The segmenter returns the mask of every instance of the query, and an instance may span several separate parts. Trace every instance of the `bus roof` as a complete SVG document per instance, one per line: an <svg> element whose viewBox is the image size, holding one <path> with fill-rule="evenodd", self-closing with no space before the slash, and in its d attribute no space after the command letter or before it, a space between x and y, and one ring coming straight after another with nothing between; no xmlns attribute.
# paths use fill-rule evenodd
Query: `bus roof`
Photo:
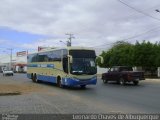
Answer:
<svg viewBox="0 0 160 120"><path fill-rule="evenodd" d="M89 47L79 47L73 46L75 47L69 47L55 48L56 47L47 48L38 52L30 53L31 54L41 53L46 52L57 50L65 49L68 50L95 50Z"/></svg>

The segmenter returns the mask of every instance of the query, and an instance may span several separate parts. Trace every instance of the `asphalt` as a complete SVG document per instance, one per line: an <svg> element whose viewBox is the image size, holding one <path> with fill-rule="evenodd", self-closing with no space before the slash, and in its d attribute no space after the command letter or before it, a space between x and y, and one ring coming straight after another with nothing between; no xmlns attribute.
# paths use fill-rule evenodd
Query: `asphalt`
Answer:
<svg viewBox="0 0 160 120"><path fill-rule="evenodd" d="M0 96L0 113L26 113L24 114L33 113L38 113L42 114L47 113L60 113L64 114L83 113L160 113L160 79L153 80L149 79L143 81L137 86L130 84L123 86L113 83L103 84L101 79L98 79L98 82L96 86L89 86L85 89L78 88L64 88L66 89L59 88L52 84L44 83L33 83L30 79L26 78L26 74L15 74L12 78L12 76L8 77L4 77L0 74L0 83L5 83L7 80L10 84L27 85L32 85L29 87L35 87L39 89L31 91L27 93L23 92L21 95L5 96Z"/></svg>

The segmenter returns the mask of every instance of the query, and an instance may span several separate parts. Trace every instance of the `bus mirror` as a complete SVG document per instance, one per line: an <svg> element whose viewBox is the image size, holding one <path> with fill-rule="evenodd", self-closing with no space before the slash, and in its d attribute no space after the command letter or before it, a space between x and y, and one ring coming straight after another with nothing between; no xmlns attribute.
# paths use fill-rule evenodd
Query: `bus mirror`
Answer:
<svg viewBox="0 0 160 120"><path fill-rule="evenodd" d="M102 56L97 56L98 57L96 59L100 58L100 61L102 65L104 62L104 60Z"/></svg>
<svg viewBox="0 0 160 120"><path fill-rule="evenodd" d="M71 63L73 63L73 57L70 55L68 55L69 61Z"/></svg>

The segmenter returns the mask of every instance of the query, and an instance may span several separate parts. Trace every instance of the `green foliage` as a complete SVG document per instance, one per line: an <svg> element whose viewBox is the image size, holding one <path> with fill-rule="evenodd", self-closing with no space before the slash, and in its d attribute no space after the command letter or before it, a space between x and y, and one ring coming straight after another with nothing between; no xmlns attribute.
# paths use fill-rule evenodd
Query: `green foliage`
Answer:
<svg viewBox="0 0 160 120"><path fill-rule="evenodd" d="M154 60L155 66L160 67L160 43L156 43L154 46L155 56Z"/></svg>
<svg viewBox="0 0 160 120"><path fill-rule="evenodd" d="M155 67L159 67L160 65L160 43L156 43L154 44L149 42L143 41L142 43L136 42L136 44L134 45L127 42L121 41L119 41L115 43L112 48L105 52L104 50L101 55L104 59L104 64L97 64L101 67L109 67L118 65L131 66L140 66L144 68L154 69Z"/></svg>
<svg viewBox="0 0 160 120"><path fill-rule="evenodd" d="M134 58L133 56L134 61L134 65L136 66L140 66L145 67L145 66L150 67L155 66L154 61L153 63L155 56L155 52L154 45L152 43L143 41L141 44L138 42L135 44L134 49Z"/></svg>
<svg viewBox="0 0 160 120"><path fill-rule="evenodd" d="M117 65L117 66L120 65L126 65L130 66L134 63L132 63L133 59L132 61L133 56L132 58L133 54L132 55L133 51L133 45L127 42L119 41L115 43L113 47L106 52L103 51L101 55L104 59L104 64L100 65L102 67L109 67Z"/></svg>

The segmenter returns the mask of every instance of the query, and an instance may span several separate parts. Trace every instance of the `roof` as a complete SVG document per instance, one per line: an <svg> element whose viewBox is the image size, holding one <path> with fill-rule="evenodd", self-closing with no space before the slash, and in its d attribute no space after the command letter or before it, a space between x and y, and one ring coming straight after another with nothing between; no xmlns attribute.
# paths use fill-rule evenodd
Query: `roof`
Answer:
<svg viewBox="0 0 160 120"><path fill-rule="evenodd" d="M94 49L87 47L79 47L73 46L75 47L70 47L56 48L49 48L42 50L38 52L32 53L30 54L41 53L49 51L59 50L63 49L72 50L94 50Z"/></svg>

